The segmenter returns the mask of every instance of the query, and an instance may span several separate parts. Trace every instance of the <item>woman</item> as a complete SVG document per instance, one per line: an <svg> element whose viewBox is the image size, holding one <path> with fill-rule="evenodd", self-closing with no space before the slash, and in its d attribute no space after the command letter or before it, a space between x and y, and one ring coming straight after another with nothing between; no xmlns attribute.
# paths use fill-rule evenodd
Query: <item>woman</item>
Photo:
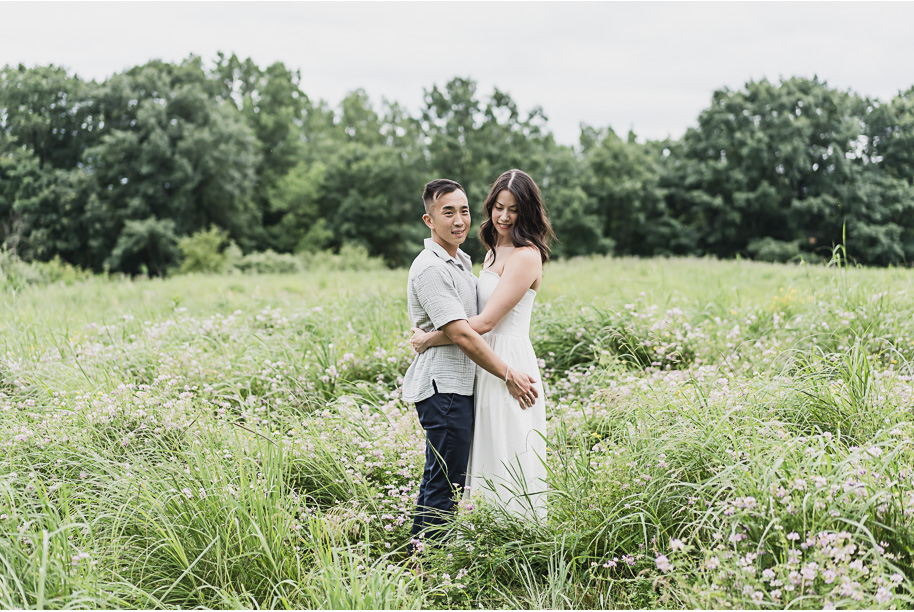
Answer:
<svg viewBox="0 0 914 612"><path fill-rule="evenodd" d="M480 239L488 249L477 285L478 315L469 319L471 327L484 336L495 352L513 369L530 373L538 373L538 362L528 335L534 300L542 279L543 264L549 259L549 245L554 236L539 189L531 177L520 170L509 170L498 178L485 201L485 220L479 230ZM523 409L509 393L503 381L477 367L475 390L475 426L467 477L467 494L493 497L510 510L518 514L545 517L546 433L545 398L540 376L536 376L538 397L532 405ZM411 344L420 353L429 347L449 343L447 336L439 331L428 333L415 329Z"/></svg>

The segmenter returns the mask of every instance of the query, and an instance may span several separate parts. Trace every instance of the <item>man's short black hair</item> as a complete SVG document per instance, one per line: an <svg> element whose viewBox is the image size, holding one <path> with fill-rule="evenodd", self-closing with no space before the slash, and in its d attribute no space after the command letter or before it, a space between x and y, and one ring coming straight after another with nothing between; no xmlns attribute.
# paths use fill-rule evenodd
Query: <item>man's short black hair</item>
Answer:
<svg viewBox="0 0 914 612"><path fill-rule="evenodd" d="M430 214L433 205L436 200L442 196L460 189L466 196L466 191L458 182L448 179L435 179L426 184L423 194L423 201L427 215Z"/></svg>

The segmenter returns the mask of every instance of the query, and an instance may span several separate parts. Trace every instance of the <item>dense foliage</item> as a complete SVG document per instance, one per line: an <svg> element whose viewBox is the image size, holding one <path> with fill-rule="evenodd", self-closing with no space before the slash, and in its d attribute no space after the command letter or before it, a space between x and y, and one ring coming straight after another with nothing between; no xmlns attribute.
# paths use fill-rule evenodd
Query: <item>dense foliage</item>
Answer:
<svg viewBox="0 0 914 612"><path fill-rule="evenodd" d="M583 125L577 146L556 144L541 108L524 113L505 91L481 97L473 80L460 77L426 91L423 107L414 116L395 102L373 103L362 89L352 92L335 108L307 96L299 74L278 63L262 68L251 60L221 54L210 66L193 56L177 65L154 60L99 82L87 82L59 67L4 67L0 73L0 243L25 261L59 259L86 269L162 274L181 265L181 238L216 228L243 252L301 253L359 246L393 266L408 264L424 237L419 194L428 179L446 175L466 185L472 203L480 203L492 181L506 168L521 167L541 183L558 237L557 257L589 254L742 256L772 261L829 256L835 244L844 244L858 263L904 266L914 253L914 88L886 102L835 89L816 79L748 82L742 90L714 92L710 105L680 140L638 142L632 133L623 139L610 128Z"/></svg>

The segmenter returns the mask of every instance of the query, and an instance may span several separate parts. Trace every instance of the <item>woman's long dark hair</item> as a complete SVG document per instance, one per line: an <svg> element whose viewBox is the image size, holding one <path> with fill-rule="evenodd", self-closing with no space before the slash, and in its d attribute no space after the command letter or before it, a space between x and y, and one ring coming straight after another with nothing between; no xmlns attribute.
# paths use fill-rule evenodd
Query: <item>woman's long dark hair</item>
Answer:
<svg viewBox="0 0 914 612"><path fill-rule="evenodd" d="M540 252L543 263L549 260L550 245L555 238L539 188L528 174L520 170L513 169L503 173L494 183L484 203L485 221L480 225L479 236L486 248L492 251L492 262L494 263L496 252L497 233L492 220L492 213L498 194L504 190L511 192L517 204L518 216L511 229L511 237L515 247L535 246Z"/></svg>

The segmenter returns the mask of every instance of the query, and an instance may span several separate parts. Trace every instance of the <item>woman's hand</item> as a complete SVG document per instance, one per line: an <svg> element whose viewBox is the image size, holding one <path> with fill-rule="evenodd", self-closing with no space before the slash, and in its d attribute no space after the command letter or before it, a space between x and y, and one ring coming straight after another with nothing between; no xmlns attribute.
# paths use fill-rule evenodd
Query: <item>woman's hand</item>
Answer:
<svg viewBox="0 0 914 612"><path fill-rule="evenodd" d="M427 342L429 334L420 329L421 328L412 328L413 334L412 338L410 340L410 344L415 351L420 354L424 352L428 347Z"/></svg>

